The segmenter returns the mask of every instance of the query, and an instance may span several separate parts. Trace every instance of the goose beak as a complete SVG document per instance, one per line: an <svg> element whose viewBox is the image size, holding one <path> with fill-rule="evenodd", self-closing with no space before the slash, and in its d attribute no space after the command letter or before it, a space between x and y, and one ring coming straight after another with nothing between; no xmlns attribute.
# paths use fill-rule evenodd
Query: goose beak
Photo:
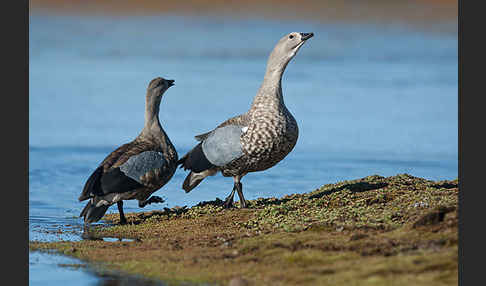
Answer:
<svg viewBox="0 0 486 286"><path fill-rule="evenodd" d="M300 33L301 37L301 40L304 41L305 41L310 38L314 36L314 33L310 32L312 33Z"/></svg>
<svg viewBox="0 0 486 286"><path fill-rule="evenodd" d="M167 80L169 88L170 87L174 85L176 84L174 84L175 80Z"/></svg>

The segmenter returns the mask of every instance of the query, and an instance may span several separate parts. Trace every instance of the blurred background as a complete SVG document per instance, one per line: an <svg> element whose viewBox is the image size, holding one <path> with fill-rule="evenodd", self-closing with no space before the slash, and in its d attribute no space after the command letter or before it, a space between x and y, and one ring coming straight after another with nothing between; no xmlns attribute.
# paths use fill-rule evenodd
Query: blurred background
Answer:
<svg viewBox="0 0 486 286"><path fill-rule="evenodd" d="M161 123L182 157L195 144L194 135L208 131L228 118L247 111L262 81L267 58L277 41L288 32L314 32L315 36L306 43L288 66L283 78L283 91L286 105L298 122L300 132L297 145L284 161L262 173L249 174L243 180L245 197L251 199L312 191L324 184L376 174L386 176L407 173L433 180L453 179L457 177L458 122L457 118L458 68L457 0L385 1L330 0L324 1L211 1L207 0L173 1L89 1L31 0L29 14L29 182L30 240L78 239L79 213L84 205L77 198L88 176L111 151L134 138L143 127L145 91L150 80L160 75L177 82L165 95L160 108ZM218 175L207 179L188 195L180 188L186 173L179 169L171 181L155 194L167 200L161 205L148 206L144 210L186 205L191 206L199 202L227 196L232 188L232 180ZM73 227L72 235L53 234L48 231L66 225ZM30 268L33 279L40 279L44 264L39 262ZM142 211L134 200L125 204L127 212Z"/></svg>

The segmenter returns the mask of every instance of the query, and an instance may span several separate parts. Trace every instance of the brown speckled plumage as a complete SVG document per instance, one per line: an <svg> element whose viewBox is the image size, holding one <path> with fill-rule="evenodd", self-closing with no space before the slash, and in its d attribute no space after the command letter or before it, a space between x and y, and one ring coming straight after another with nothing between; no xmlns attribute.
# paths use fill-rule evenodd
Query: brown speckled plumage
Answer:
<svg viewBox="0 0 486 286"><path fill-rule="evenodd" d="M270 96L261 96L262 92L256 97L250 109L244 117L248 118L244 126L248 126L248 130L242 134L241 139L244 155L221 168L222 176L234 176L243 175L247 173L265 170L275 165L279 162L288 154L293 150L298 138L298 127L295 119L285 105L282 98L281 89L274 92L278 94L277 98Z"/></svg>
<svg viewBox="0 0 486 286"><path fill-rule="evenodd" d="M296 33L291 33L281 38L275 47L268 60L266 73L263 82L254 99L250 109L246 113L234 117L222 123L212 131L196 136L197 140L203 142L217 129L229 125L239 126L245 129L241 134L240 140L242 155L222 166L217 166L207 161L207 170L203 172L195 172L193 166L201 161L201 157L206 155L199 155L201 148L195 148L189 152L178 162L186 169L192 170L182 186L187 192L194 188L205 177L219 171L225 176L232 176L235 180L235 187L226 201L226 206L231 204L234 191L237 190L243 207L245 206L240 179L249 172L263 171L275 165L286 157L292 150L296 144L298 137L298 128L296 120L285 105L282 92L281 83L282 76L286 66L306 40L314 34Z"/></svg>

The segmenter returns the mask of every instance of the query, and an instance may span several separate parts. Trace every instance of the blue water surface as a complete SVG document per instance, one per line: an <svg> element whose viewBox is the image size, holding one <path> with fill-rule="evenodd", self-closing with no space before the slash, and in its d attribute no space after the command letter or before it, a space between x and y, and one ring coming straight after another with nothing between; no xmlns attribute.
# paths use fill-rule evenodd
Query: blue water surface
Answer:
<svg viewBox="0 0 486 286"><path fill-rule="evenodd" d="M263 78L267 57L280 37L292 31L314 32L315 36L306 43L288 66L283 78L283 91L286 105L299 123L299 137L296 147L281 163L264 172L247 174L242 181L246 199L277 197L293 193L309 192L324 184L376 174L386 176L405 173L433 180L454 179L458 177L457 130L458 53L456 33L419 31L399 26L376 26L363 24L296 22L269 20L165 16L141 17L92 17L34 13L30 15L29 32L29 231L31 240L77 240L82 222L78 215L84 205L77 198L88 176L113 149L133 139L143 127L145 92L149 81L158 76L175 79L176 83L164 96L160 110L161 123L176 147L180 157L197 143L193 136L210 130L228 118L246 112ZM218 175L208 178L187 195L181 188L186 173L179 168L172 180L155 194L164 198L167 202L139 209L136 200L124 203L127 213L194 204L227 196L233 187L233 180ZM31 263L31 282L49 280L49 274ZM84 286L98 283L96 279L86 278ZM111 207L108 212L117 212L116 207ZM56 234L57 229L70 230Z"/></svg>

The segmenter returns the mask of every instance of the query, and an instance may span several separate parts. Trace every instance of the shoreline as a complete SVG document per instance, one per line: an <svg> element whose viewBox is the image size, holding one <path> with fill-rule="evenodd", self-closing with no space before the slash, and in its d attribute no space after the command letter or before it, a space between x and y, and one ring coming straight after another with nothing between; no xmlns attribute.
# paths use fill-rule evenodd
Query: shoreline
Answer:
<svg viewBox="0 0 486 286"><path fill-rule="evenodd" d="M333 0L317 1L312 0L296 1L254 0L248 1L219 1L195 0L164 3L155 0L144 1L142 6L137 2L128 0L120 1L106 1L100 2L90 1L33 0L30 3L30 13L41 11L49 11L57 13L68 14L115 16L169 15L176 14L189 16L193 15L213 17L223 16L243 19L260 18L279 20L309 20L324 23L344 22L355 23L373 23L383 25L403 24L427 29L443 24L454 24L456 31L458 20L458 1L446 0L418 0L405 2L401 1L375 1L363 3L358 1L337 1Z"/></svg>
<svg viewBox="0 0 486 286"><path fill-rule="evenodd" d="M325 185L311 192L300 194L290 194L281 198L261 198L250 201L249 208L224 210L220 206L222 200L201 203L190 208L178 207L156 211L127 214L129 225L118 225L118 213L107 215L103 218L111 224L93 227L94 240L47 242L29 242L29 250L53 251L78 258L92 265L101 263L109 270L163 281L169 285L185 283L212 283L225 286L232 281L239 281L245 285L312 285L323 283L354 285L359 281L361 285L388 285L393 281L395 285L426 285L439 281L446 285L457 284L458 263L457 250L458 245L457 230L458 180L432 181L404 174L384 178L376 175L354 180ZM103 237L121 238L104 241Z"/></svg>

